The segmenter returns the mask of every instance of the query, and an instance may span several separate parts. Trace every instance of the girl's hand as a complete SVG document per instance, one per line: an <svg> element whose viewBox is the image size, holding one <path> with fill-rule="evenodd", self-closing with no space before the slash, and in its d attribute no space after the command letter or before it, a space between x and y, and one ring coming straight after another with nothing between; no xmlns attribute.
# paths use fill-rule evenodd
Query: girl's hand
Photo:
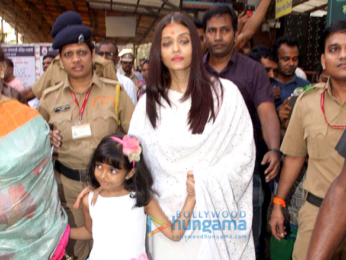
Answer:
<svg viewBox="0 0 346 260"><path fill-rule="evenodd" d="M193 173L192 171L188 171L187 175L187 179L186 183L187 187L188 196L195 198L195 182L194 178Z"/></svg>
<svg viewBox="0 0 346 260"><path fill-rule="evenodd" d="M73 207L75 209L81 208L81 202L84 196L88 194L92 190L88 187L85 187L80 193L77 198L75 203ZM97 198L99 194L102 190L101 186L99 189L94 190L93 189L94 193L91 203L92 206L96 204Z"/></svg>

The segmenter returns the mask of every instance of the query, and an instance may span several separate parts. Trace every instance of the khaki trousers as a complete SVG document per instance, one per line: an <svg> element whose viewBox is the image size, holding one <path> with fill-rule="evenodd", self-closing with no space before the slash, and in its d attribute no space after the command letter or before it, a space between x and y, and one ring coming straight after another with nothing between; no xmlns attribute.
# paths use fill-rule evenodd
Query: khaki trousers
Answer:
<svg viewBox="0 0 346 260"><path fill-rule="evenodd" d="M316 220L318 214L319 208L313 205L306 201L305 201L298 215L298 231L296 240L294 246L293 256L293 260L306 260L309 245L313 230ZM346 259L346 240L344 239L336 251L331 259L333 260Z"/></svg>
<svg viewBox="0 0 346 260"><path fill-rule="evenodd" d="M71 228L74 227L79 227L84 225L84 217L82 209L73 210L73 206L77 197L83 188L83 183L79 181L72 180L59 173L55 169L55 178L57 182L58 186L59 195L62 205L66 212L68 216L68 222ZM92 244L92 240L74 240L70 239L66 248L66 253L70 256L72 256L74 260L86 260L91 250Z"/></svg>

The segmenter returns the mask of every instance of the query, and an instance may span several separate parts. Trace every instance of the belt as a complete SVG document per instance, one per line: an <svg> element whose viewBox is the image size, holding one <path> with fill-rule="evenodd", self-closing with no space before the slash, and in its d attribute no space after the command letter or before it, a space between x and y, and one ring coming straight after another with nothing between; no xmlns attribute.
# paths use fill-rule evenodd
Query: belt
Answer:
<svg viewBox="0 0 346 260"><path fill-rule="evenodd" d="M61 163L57 160L56 159L55 166L56 170L62 174L66 177L76 181L85 181L87 170L79 170L71 169L67 167Z"/></svg>
<svg viewBox="0 0 346 260"><path fill-rule="evenodd" d="M323 201L323 198L318 197L309 192L308 191L307 198L306 200L313 205L317 207L320 207Z"/></svg>

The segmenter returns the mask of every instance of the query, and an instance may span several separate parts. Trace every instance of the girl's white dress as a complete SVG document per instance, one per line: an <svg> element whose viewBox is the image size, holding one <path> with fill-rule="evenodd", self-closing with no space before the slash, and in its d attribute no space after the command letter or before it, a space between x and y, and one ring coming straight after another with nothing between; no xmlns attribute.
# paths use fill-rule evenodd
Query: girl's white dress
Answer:
<svg viewBox="0 0 346 260"><path fill-rule="evenodd" d="M189 129L188 122L188 113L191 106L191 99L181 102L182 94L169 89L168 95L171 102L171 107L162 99L163 107L158 108L158 114L157 129L153 128L146 114L146 94L142 97L137 105L130 124L129 134L138 137L142 145L145 160L154 178L154 189L160 194L157 198L160 205L164 212L171 221L183 207L186 197L186 178L188 170L193 170L196 184L196 204L194 212L196 229L186 231L185 236L180 242L173 242L160 233L153 236L150 242L150 251L148 256L155 260L198 259L214 260L223 259L255 259L254 249L251 229L252 225L252 181L255 156L255 149L252 124L247 108L238 89L231 81L220 79L223 89L223 103L219 109L216 121L207 123L203 133L193 135Z"/></svg>
<svg viewBox="0 0 346 260"><path fill-rule="evenodd" d="M144 207L134 207L136 201L129 194L121 197L106 197L98 196L97 203L93 206L91 206L91 202L93 195L92 190L89 194L89 210L92 221L92 229L94 244L89 259L92 260L115 260L113 259L124 260L136 259L145 252L146 220L146 216L144 212Z"/></svg>

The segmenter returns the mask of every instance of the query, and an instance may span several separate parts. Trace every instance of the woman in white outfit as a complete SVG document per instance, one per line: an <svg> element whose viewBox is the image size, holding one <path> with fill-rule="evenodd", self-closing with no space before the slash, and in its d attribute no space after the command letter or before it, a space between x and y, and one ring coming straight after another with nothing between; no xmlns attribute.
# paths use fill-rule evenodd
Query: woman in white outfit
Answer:
<svg viewBox="0 0 346 260"><path fill-rule="evenodd" d="M193 170L196 184L196 206L190 228L180 242L173 242L160 233L150 238L150 249L148 253L154 260L199 259L213 260L222 259L255 259L251 230L252 216L252 178L255 156L252 123L243 99L238 89L231 81L209 77L204 68L200 40L192 20L182 13L173 13L164 17L156 28L150 56L150 72L147 84L147 92L137 105L130 124L129 134L138 137L142 145L148 167L154 178L154 188L158 193L157 200L168 218L174 221L179 213L174 210L183 207L186 196L186 171Z"/></svg>

